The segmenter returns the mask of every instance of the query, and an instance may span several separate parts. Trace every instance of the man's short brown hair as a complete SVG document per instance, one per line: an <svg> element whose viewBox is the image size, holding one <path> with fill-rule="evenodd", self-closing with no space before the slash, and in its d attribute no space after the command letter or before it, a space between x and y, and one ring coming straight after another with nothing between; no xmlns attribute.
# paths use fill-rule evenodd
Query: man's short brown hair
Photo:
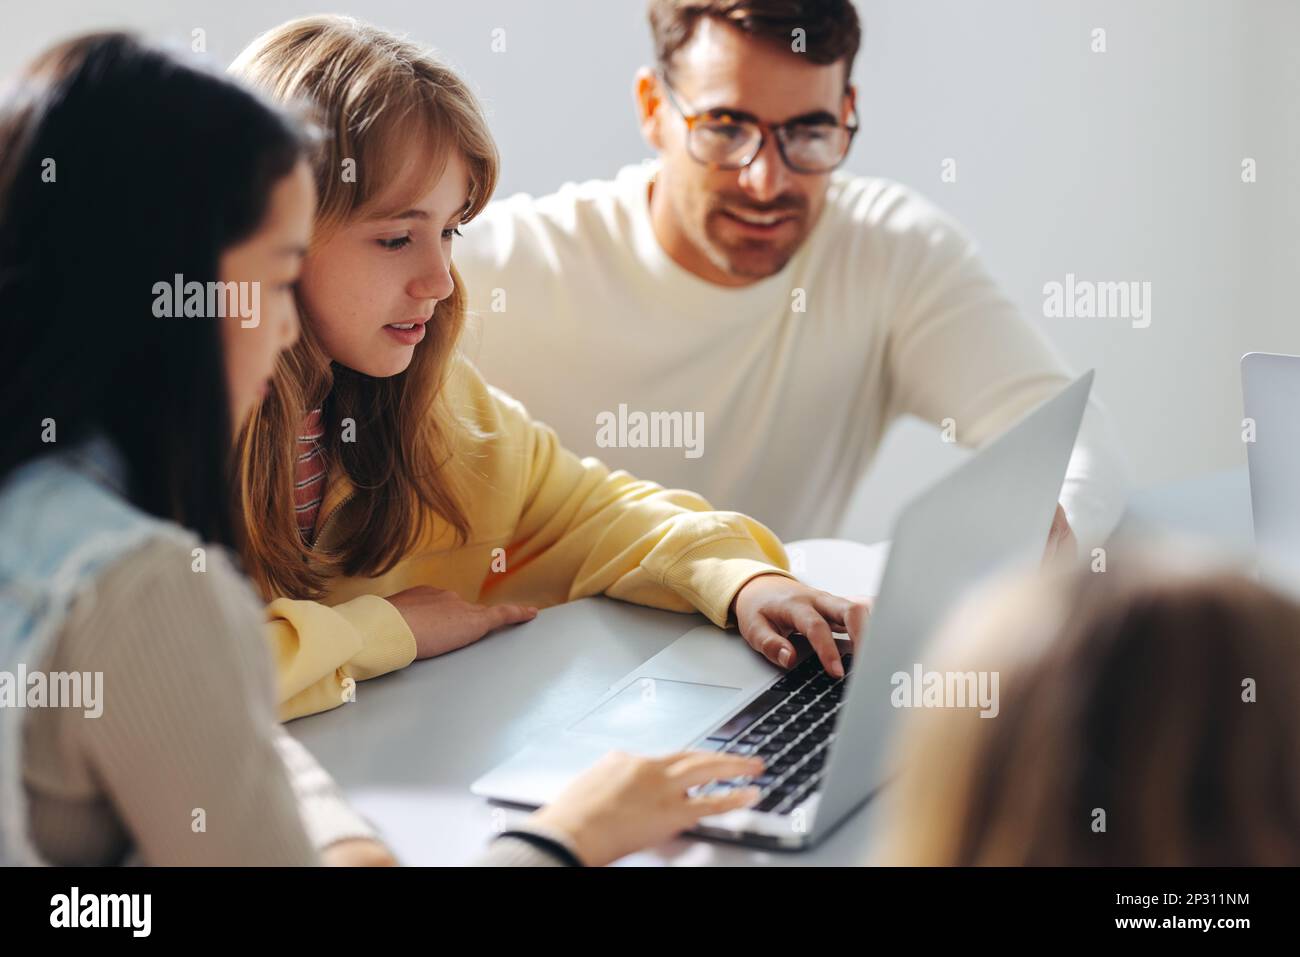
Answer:
<svg viewBox="0 0 1300 957"><path fill-rule="evenodd" d="M800 54L817 64L830 64L843 60L845 64L845 86L849 86L853 63L861 40L861 24L851 0L649 0L649 17L658 65L666 71L674 54L688 42L701 18L708 17L728 24L753 37L781 44L794 51L796 38L802 37L803 45Z"/></svg>

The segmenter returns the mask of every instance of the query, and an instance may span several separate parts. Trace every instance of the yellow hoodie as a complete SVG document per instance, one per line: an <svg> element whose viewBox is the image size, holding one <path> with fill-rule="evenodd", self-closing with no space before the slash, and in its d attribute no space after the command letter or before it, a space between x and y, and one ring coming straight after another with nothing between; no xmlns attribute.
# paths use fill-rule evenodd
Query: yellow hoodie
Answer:
<svg viewBox="0 0 1300 957"><path fill-rule="evenodd" d="M687 491L666 489L565 450L550 427L530 419L522 404L486 384L471 363L458 359L445 386L451 407L487 438L463 436L451 464L471 530L470 541L457 547L445 522L435 516L426 537L388 573L375 577L341 577L329 582L323 603L281 597L268 605L268 631L277 672L281 719L286 720L334 708L347 699L349 684L407 666L417 654L413 634L398 611L383 597L420 584L451 590L467 601L492 604L510 602L542 607L601 593L625 601L680 612L700 611L721 628L730 626L729 609L739 588L756 575L788 572L788 561L779 539L763 525L739 513L712 511L704 498ZM315 548L334 547L349 535L351 485L343 474L332 471L318 521Z"/></svg>

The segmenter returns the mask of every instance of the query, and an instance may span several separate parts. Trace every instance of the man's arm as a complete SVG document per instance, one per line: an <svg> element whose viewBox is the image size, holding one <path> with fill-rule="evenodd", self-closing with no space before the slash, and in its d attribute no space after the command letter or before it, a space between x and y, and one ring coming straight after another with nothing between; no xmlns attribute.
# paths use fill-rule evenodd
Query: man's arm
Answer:
<svg viewBox="0 0 1300 957"><path fill-rule="evenodd" d="M951 220L919 198L921 224L904 237L897 262L897 297L890 307L891 323L888 348L891 415L911 414L953 433L956 441L973 448L986 444L1071 381L1072 376L1039 329L1026 319L1000 289L979 258L973 244ZM1121 518L1129 484L1128 468L1097 398L1089 400L1061 493L1061 503L1084 556L1104 542Z"/></svg>

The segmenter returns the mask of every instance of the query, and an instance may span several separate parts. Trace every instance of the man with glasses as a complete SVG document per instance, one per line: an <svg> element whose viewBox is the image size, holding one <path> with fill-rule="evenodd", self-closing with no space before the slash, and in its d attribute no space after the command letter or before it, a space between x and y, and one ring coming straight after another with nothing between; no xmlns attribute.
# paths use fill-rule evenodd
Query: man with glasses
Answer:
<svg viewBox="0 0 1300 957"><path fill-rule="evenodd" d="M657 66L640 70L635 83L641 128L658 159L622 169L614 180L571 184L544 198L516 196L497 202L466 229L453 254L482 327L476 355L488 379L516 396L576 449L667 485L699 491L717 507L750 513L786 539L834 535L888 425L906 413L933 423L947 440L979 447L1068 382L1070 376L1045 341L998 289L958 226L922 198L896 183L838 172L859 128L851 72L861 32L850 0L650 0ZM1101 544L1122 512L1125 468L1095 404L1086 414L1048 545L1048 554ZM687 456L669 440L599 425L655 412L696 416L703 426L702 454Z"/></svg>

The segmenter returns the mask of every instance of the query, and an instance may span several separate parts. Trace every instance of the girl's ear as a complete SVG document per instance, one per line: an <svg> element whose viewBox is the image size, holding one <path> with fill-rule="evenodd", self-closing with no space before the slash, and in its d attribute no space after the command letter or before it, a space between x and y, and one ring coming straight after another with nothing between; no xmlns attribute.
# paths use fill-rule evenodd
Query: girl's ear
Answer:
<svg viewBox="0 0 1300 957"><path fill-rule="evenodd" d="M639 125L643 136L647 143L657 151L662 152L663 148L659 123L660 110L663 100L657 76L650 68L642 66L637 72L634 93L638 114Z"/></svg>

